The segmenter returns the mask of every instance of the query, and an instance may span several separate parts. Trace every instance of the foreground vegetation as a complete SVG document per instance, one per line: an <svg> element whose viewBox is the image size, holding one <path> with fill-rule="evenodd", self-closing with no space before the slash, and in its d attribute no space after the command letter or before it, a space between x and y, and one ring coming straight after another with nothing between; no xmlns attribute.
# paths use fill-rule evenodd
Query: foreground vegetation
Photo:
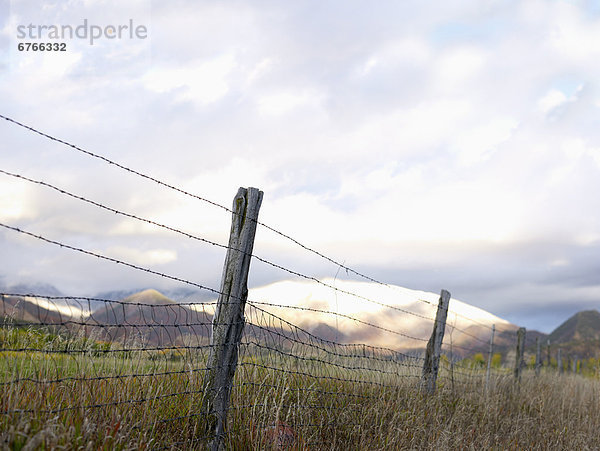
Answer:
<svg viewBox="0 0 600 451"><path fill-rule="evenodd" d="M442 368L436 395L429 396L418 389L419 368L390 363L370 362L381 371L339 369L325 364L298 362L291 364L280 356L246 353L241 356L232 395L227 442L229 449L415 449L600 449L600 381L573 374L559 376L553 371L544 371L537 379L532 371L526 371L520 384L516 384L510 374L493 373L489 390L485 392L483 371L476 368ZM200 410L203 400L202 380L205 358L204 354L175 350L125 353L104 344L72 340L70 349L58 335L2 330L3 349L13 349L0 352L0 379L2 394L0 424L0 442L4 449L202 449L206 447L205 419ZM40 352L16 351L31 339ZM89 352L62 353L43 352L62 346L61 350L82 350L85 344ZM385 370L402 367L395 376Z"/></svg>

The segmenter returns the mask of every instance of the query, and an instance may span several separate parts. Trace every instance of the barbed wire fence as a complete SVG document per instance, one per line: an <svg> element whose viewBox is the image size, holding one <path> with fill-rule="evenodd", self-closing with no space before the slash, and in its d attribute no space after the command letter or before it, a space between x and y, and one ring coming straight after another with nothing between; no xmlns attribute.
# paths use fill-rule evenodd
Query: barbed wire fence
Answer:
<svg viewBox="0 0 600 451"><path fill-rule="evenodd" d="M134 436L156 447L210 446L220 450L231 437L246 437L254 443L294 443L297 449L322 444L324 438L339 434L340 423L357 417L368 403L393 397L402 385L432 393L437 385L453 389L474 380L489 384L490 373L501 376L514 373L508 362L491 364L494 354L494 337L516 348L515 331L499 329L449 309L450 294L443 289L439 303L417 298L412 302L421 306L417 312L401 303L388 303L359 290L347 289L256 255L253 248L255 228L261 227L353 276L397 294L397 288L354 269L257 220L262 194L258 189L240 189L231 209L1 115L6 121L133 175L232 214L232 232L228 245L95 201L48 182L0 168L0 174L49 190L103 210L227 251L220 289L54 239L16 225L0 223L5 231L197 289L219 298L209 302L174 302L151 290L120 300L93 297L51 296L42 293L2 292L0 350L3 360L0 384L7 393L0 403L3 442L9 443L33 414L43 423L69 414L71 424L87 424L90 431L108 417L114 443ZM284 299L248 299L247 280L251 258L297 279L315 284L349 301L381 310L392 319L382 324L374 315L349 314L308 305L292 305ZM350 323L360 332L355 337L339 335L338 320ZM522 351L515 353L514 375L518 379L525 363ZM159 433L171 441L152 444L152 435ZM466 357L483 354L483 366ZM522 337L523 349L532 347L531 338ZM537 351L535 363L541 362L541 353Z"/></svg>

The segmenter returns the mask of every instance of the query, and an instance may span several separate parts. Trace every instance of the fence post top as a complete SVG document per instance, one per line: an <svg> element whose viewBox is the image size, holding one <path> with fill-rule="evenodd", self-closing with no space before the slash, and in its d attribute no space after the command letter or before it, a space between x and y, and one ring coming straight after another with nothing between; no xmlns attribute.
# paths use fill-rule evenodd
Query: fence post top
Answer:
<svg viewBox="0 0 600 451"><path fill-rule="evenodd" d="M237 195L243 195L246 193L258 193L259 195L263 195L264 193L259 188L253 187L240 187L239 186Z"/></svg>

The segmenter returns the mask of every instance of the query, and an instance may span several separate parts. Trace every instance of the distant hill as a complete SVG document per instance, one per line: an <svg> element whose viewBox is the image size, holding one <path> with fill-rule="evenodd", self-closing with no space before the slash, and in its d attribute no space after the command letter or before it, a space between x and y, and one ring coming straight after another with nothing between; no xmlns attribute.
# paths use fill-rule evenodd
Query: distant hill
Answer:
<svg viewBox="0 0 600 451"><path fill-rule="evenodd" d="M20 296L2 296L0 299L0 315L1 321L9 321L19 323L42 324L56 324L73 318L72 312L58 308L45 300L36 298Z"/></svg>
<svg viewBox="0 0 600 451"><path fill-rule="evenodd" d="M20 294L35 294L45 296L60 296L61 292L57 288L52 285L44 283L21 283L5 286L3 285L0 287L4 292Z"/></svg>
<svg viewBox="0 0 600 451"><path fill-rule="evenodd" d="M299 336L315 336L322 339L351 344L366 344L408 352L422 352L431 333L439 294L365 282L324 279L320 283L313 281L282 281L261 287L250 289L248 300L250 305L246 310L247 323L245 336L252 340L267 336L265 330L276 331L278 337ZM0 313L7 312L25 322L54 322L75 320L67 327L75 332L81 331L81 322L85 322L84 331L99 340L126 342L137 339L151 346L206 344L211 336L212 307L204 308L205 296L193 290L172 290L168 296L153 289L147 289L133 293L126 291L107 291L97 296L108 301L51 300L40 298L7 299L3 304ZM444 342L444 351L458 358L480 352L487 354L492 323L496 326L495 351L507 355L514 351L518 326L478 308L451 298ZM546 340L546 336L536 331L527 331L527 349L530 353L537 337ZM588 336L585 325L591 321L578 321L578 336ZM336 286L337 291L323 285Z"/></svg>
<svg viewBox="0 0 600 451"><path fill-rule="evenodd" d="M600 357L600 313L596 310L580 311L571 317L555 329L548 337L554 350L560 348L564 356L583 358L596 357Z"/></svg>
<svg viewBox="0 0 600 451"><path fill-rule="evenodd" d="M403 287L366 282L324 278L320 282L292 280L275 282L270 285L249 289L248 303L257 302L258 307L262 302L275 304L263 308L275 316L254 318L251 310L247 311L249 320L268 320L276 322L277 317L282 318L321 338L352 344L362 343L409 352L422 352L430 336L438 304L439 294L408 289ZM486 311L453 298L450 302L446 331L444 338L444 352L451 352L456 357L471 355L476 352L487 352L492 323L496 325L497 330L506 331L508 339L514 340L514 333L519 327Z"/></svg>
<svg viewBox="0 0 600 451"><path fill-rule="evenodd" d="M94 311L87 319L88 328L99 340L129 342L133 340L139 340L148 345L156 346L170 344L178 346L185 345L196 345L207 340L210 335L212 315L175 302L153 289L149 289L131 295L120 301L108 302L102 307Z"/></svg>
<svg viewBox="0 0 600 451"><path fill-rule="evenodd" d="M202 303L208 301L214 297L212 293L201 290L184 287L172 289L159 289L160 293L169 299L178 303ZM147 290L149 288L139 288L135 289L103 291L98 293L93 296L95 298L113 300L121 300L136 294ZM103 303L92 303L93 310L103 307Z"/></svg>
<svg viewBox="0 0 600 451"><path fill-rule="evenodd" d="M549 336L550 341L557 344L583 340L600 340L600 313L596 310L588 310L579 312L572 316L553 331Z"/></svg>
<svg viewBox="0 0 600 451"><path fill-rule="evenodd" d="M145 291L145 289L129 289L125 290L117 290L105 291L98 293L93 296L94 298L112 300L119 300L123 299L140 292Z"/></svg>
<svg viewBox="0 0 600 451"><path fill-rule="evenodd" d="M119 301L109 302L92 313L87 320L87 334L91 334L96 340L132 343L138 341L146 346L192 346L208 343L211 335L213 314L211 314L212 306L205 311L200 303L194 307L176 302L154 289L148 289L129 296ZM251 307L247 312L254 311L246 319L245 336L248 341L253 342L273 341L273 336L277 341L287 337L293 340L309 341L308 333L329 340L342 340L346 338L342 333L323 323L316 323L306 332L290 330L284 323L271 319L265 324L254 320L256 313ZM266 334L267 329L275 334ZM272 347L277 345L273 342Z"/></svg>

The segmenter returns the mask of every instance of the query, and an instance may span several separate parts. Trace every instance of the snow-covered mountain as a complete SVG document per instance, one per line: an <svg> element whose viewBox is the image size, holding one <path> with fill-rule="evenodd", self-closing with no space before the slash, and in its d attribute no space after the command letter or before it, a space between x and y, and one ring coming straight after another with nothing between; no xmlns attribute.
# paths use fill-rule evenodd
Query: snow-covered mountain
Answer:
<svg viewBox="0 0 600 451"><path fill-rule="evenodd" d="M406 351L424 349L431 334L440 294L403 288L399 286L326 278L319 281L305 280L288 280L250 289L246 314L249 325L272 328L281 327L280 318L321 338L344 343L360 343ZM489 340L492 324L496 326L497 333L495 343L499 346L512 344L517 326L484 310L451 298L444 341L446 353L450 350L458 355L472 354L476 351L484 351ZM106 307L105 302L89 302L78 300L47 299L39 297L26 297L22 302L11 307L12 311L20 305L36 305L45 311L60 315L63 319L68 317L84 319L93 311L97 312ZM198 303L198 311L203 310L202 304L210 300L203 294L192 290L184 289L171 292L162 292L168 302L181 303ZM130 298L131 292L104 292L100 297L116 300ZM60 293L51 290L53 295Z"/></svg>
<svg viewBox="0 0 600 451"><path fill-rule="evenodd" d="M398 286L325 278L318 283L314 281L282 281L249 290L248 302L309 331L328 331L325 338L356 343L364 343L396 349L419 349L424 347L431 333L440 294L402 288ZM457 346L456 352L462 354L460 346L483 348L489 339L492 325L500 332L514 331L518 328L507 321L484 310L452 298L450 303L444 342L447 346ZM253 322L253 315L249 313L248 320ZM260 316L254 314L255 320L260 320Z"/></svg>

